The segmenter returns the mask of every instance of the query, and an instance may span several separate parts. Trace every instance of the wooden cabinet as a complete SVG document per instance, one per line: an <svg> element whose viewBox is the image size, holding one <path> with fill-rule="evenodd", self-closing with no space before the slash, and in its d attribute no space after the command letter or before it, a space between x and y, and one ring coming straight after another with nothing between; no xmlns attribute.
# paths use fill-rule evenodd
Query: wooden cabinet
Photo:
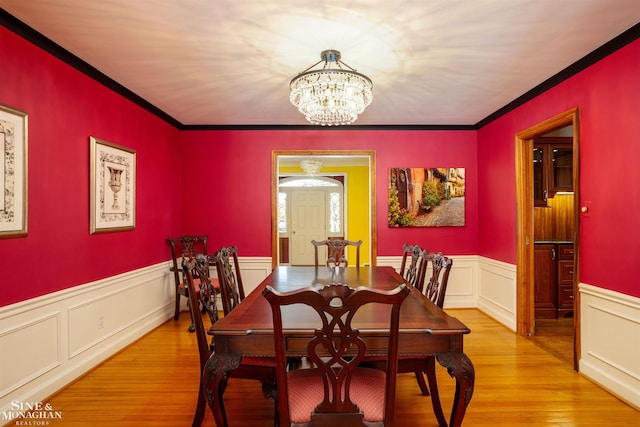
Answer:
<svg viewBox="0 0 640 427"><path fill-rule="evenodd" d="M558 265L557 269L558 279L558 309L557 318L563 318L573 315L574 305L573 285L574 283L574 248L572 244L558 244Z"/></svg>
<svg viewBox="0 0 640 427"><path fill-rule="evenodd" d="M535 139L533 151L534 173L534 205L538 207L546 207L548 198L553 198L557 192L567 191L568 192L573 191L573 146L571 137L541 137Z"/></svg>
<svg viewBox="0 0 640 427"><path fill-rule="evenodd" d="M573 244L569 243L536 243L534 250L534 274L535 278L534 289L535 319L553 319L571 316L573 312L573 291L574 265Z"/></svg>
<svg viewBox="0 0 640 427"><path fill-rule="evenodd" d="M534 248L534 270L535 280L534 287L535 319L548 319L557 317L557 308L556 271L557 262L556 261L556 244L536 244Z"/></svg>

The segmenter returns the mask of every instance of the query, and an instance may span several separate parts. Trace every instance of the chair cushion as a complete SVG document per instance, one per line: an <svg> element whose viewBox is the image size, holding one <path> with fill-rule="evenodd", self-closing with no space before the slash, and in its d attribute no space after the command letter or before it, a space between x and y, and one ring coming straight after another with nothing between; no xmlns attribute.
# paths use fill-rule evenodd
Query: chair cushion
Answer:
<svg viewBox="0 0 640 427"><path fill-rule="evenodd" d="M290 418L292 423L299 423L308 422L316 406L323 400L324 391L319 369L300 369L288 372ZM384 420L385 388L386 384L384 371L375 369L358 367L354 371L350 391L351 400L358 405L359 409L363 412L365 421L373 422Z"/></svg>

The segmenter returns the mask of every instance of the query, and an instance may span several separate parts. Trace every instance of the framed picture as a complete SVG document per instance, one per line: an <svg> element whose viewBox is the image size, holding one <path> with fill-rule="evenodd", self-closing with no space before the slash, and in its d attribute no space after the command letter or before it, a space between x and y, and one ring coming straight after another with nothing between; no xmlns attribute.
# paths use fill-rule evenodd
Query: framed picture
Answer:
<svg viewBox="0 0 640 427"><path fill-rule="evenodd" d="M96 138L90 136L90 234L119 231L135 229L136 194L136 151L131 149Z"/></svg>
<svg viewBox="0 0 640 427"><path fill-rule="evenodd" d="M26 236L27 232L27 138L27 113L4 105L0 105L0 158L0 200L0 238Z"/></svg>
<svg viewBox="0 0 640 427"><path fill-rule="evenodd" d="M391 168L388 172L388 227L460 227L465 225L465 168L426 168Z"/></svg>

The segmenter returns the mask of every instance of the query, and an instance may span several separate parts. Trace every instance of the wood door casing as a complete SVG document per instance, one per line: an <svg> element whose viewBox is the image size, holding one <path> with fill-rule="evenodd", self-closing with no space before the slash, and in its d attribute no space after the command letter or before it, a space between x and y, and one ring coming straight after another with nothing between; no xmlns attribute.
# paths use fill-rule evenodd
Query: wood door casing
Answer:
<svg viewBox="0 0 640 427"><path fill-rule="evenodd" d="M565 126L571 125L573 130L573 172L574 194L574 234L573 239L575 254L575 272L573 285L574 297L574 328L575 332L574 349L574 370L578 370L578 361L580 357L580 296L576 288L580 280L579 273L580 243L579 245L580 228L578 203L580 199L579 173L579 111L576 107L517 133L515 137L516 192L517 210L516 251L516 262L517 266L516 279L517 283L516 290L516 323L517 333L523 336L529 336L535 332L534 309L534 254L533 185L533 139Z"/></svg>

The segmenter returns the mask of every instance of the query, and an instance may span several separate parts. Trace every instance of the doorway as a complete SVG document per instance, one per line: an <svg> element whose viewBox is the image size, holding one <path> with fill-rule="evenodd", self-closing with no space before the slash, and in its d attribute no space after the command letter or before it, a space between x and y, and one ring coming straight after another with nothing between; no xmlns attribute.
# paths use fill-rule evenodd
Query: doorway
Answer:
<svg viewBox="0 0 640 427"><path fill-rule="evenodd" d="M288 245L280 244L279 259L281 264L285 264L302 266L315 264L315 249L308 243L312 240L321 241L328 238L343 238L346 232L345 217L344 176L329 177L304 175L280 177L278 187L278 225L279 241L287 241Z"/></svg>
<svg viewBox="0 0 640 427"><path fill-rule="evenodd" d="M363 176L359 177L364 184L356 188L350 187L355 192L349 195L345 193L344 198L352 199L354 193L359 196L358 203L351 202L349 209L349 215L345 214L345 221L348 221L347 216L353 216L354 212L359 212L356 219L351 219L352 228L360 227L357 240L364 240L363 246L369 265L375 265L377 250L376 227L375 173L375 151L367 150L273 150L272 155L272 266L275 267L283 262L281 254L290 252L291 236L283 237L279 231L283 227L279 222L280 215L279 190L281 170L288 168L295 171L287 173L287 175L303 175L299 166L301 160L312 158L322 161L324 165L329 165L326 169L343 169L356 168L365 171ZM311 246L309 237L305 236L304 240ZM305 215L305 218L310 218L314 215ZM335 175L332 171L327 175ZM331 204L329 200L324 204ZM350 238L346 234L344 238ZM352 235L354 230L350 230Z"/></svg>
<svg viewBox="0 0 640 427"><path fill-rule="evenodd" d="M314 265L314 254L309 243L312 240L323 240L326 232L326 217L327 203L324 191L309 191L299 190L291 193L291 223L293 227L291 240L290 253L290 261L291 265Z"/></svg>
<svg viewBox="0 0 640 427"><path fill-rule="evenodd" d="M572 128L572 149L573 206L573 258L571 265L573 280L570 286L573 296L573 369L578 370L580 343L580 304L577 286L579 282L579 170L579 160L578 109L575 108L531 127L518 133L515 138L516 152L517 243L517 313L516 317L517 333L523 336L531 336L535 334L535 259L536 255L534 209L534 140L559 129L569 126Z"/></svg>

